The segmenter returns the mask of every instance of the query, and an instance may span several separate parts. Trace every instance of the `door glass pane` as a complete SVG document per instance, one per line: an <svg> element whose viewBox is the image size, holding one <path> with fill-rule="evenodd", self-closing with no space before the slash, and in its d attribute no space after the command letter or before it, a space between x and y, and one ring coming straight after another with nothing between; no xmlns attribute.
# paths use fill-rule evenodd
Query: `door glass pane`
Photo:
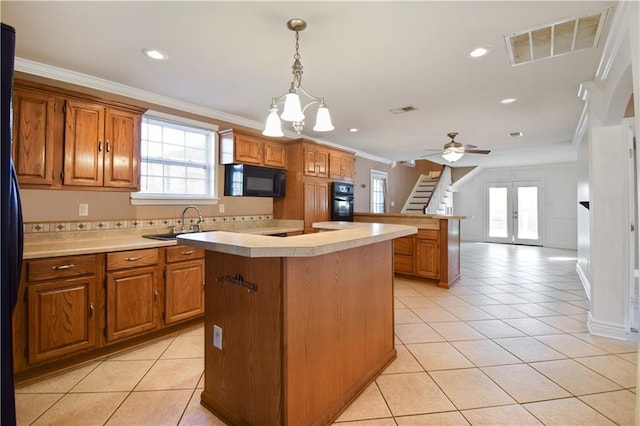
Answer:
<svg viewBox="0 0 640 426"><path fill-rule="evenodd" d="M536 240L539 238L538 223L538 189L535 185L528 187L517 187L517 208L518 220L517 239L532 239Z"/></svg>
<svg viewBox="0 0 640 426"><path fill-rule="evenodd" d="M507 197L508 193L507 188L499 187L489 188L489 237L496 238L508 238L508 210Z"/></svg>

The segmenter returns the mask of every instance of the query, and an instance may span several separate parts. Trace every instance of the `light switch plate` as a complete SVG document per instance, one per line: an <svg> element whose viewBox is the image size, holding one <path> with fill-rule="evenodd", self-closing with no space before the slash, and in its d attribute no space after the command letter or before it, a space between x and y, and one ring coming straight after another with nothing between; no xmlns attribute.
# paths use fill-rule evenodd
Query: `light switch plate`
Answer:
<svg viewBox="0 0 640 426"><path fill-rule="evenodd" d="M222 328L216 325L214 325L213 330L213 346L221 350L222 348Z"/></svg>

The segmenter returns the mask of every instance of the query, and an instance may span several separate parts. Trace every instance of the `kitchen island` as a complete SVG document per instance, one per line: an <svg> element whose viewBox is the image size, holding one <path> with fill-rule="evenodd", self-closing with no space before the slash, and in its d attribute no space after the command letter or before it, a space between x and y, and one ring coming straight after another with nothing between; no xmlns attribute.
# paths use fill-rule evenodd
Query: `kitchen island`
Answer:
<svg viewBox="0 0 640 426"><path fill-rule="evenodd" d="M460 220L465 219L465 216L453 216L422 214L398 214L354 213L354 222L401 224L415 226L418 230L417 234L400 238L395 241L394 250L394 270L398 274L416 277L437 282L439 287L450 288L460 277Z"/></svg>
<svg viewBox="0 0 640 426"><path fill-rule="evenodd" d="M314 224L321 232L284 238L223 232L193 234L179 237L179 243L205 249L205 382L201 402L230 424L307 425L330 424L395 357L393 310L393 239L417 233L416 227L401 225L325 222Z"/></svg>

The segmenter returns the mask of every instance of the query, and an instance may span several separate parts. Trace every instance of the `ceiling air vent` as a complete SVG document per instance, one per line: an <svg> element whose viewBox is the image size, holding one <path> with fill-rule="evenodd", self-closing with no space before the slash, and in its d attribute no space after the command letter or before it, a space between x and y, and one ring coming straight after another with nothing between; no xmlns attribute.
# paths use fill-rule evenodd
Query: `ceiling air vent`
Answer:
<svg viewBox="0 0 640 426"><path fill-rule="evenodd" d="M524 136L522 135L524 134L520 131L516 132L512 132L508 133L508 136L511 138L515 138Z"/></svg>
<svg viewBox="0 0 640 426"><path fill-rule="evenodd" d="M561 55L585 49L593 48L598 46L599 41L609 8L597 12L593 12L566 20L548 24L505 36L505 40L511 64L514 66Z"/></svg>
<svg viewBox="0 0 640 426"><path fill-rule="evenodd" d="M391 112L395 114L400 114L417 110L417 108L413 106L405 106L405 107L390 109Z"/></svg>

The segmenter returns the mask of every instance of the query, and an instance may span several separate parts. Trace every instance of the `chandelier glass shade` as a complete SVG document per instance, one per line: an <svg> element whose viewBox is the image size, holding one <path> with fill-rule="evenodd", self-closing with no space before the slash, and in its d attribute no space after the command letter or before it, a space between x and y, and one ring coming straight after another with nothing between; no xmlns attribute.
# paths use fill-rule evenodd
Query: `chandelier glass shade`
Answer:
<svg viewBox="0 0 640 426"><path fill-rule="evenodd" d="M306 23L303 19L294 18L287 21L287 26L290 30L295 31L295 37L296 41L294 59L292 70L293 78L288 92L280 96L272 98L272 100L263 135L267 136L278 137L284 136L282 129L282 125L281 120L291 122L295 132L300 134L304 127L305 113L309 106L317 104L316 120L313 131L324 132L334 130L329 111L324 98L311 95L306 91L302 85L302 80L303 68L300 61L299 46L299 32L306 28ZM278 116L279 108L278 103L283 103L283 109L282 114ZM306 104L302 106L301 95L304 95Z"/></svg>

